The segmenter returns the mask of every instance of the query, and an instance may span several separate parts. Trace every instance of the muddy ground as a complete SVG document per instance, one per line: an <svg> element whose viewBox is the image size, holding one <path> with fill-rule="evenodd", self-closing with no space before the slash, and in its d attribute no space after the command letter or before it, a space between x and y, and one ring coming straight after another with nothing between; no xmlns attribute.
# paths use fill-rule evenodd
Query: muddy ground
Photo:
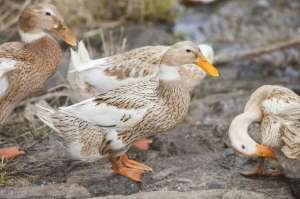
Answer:
<svg viewBox="0 0 300 199"><path fill-rule="evenodd" d="M189 115L189 119L175 129L153 138L153 142L149 151L137 151L133 149L129 153L130 157L142 161L153 168L153 172L145 175L142 183L138 184L132 182L125 178L112 173L108 161L104 160L92 163L87 163L70 160L65 152L63 147L53 132L40 123L33 124L23 118L23 108L18 109L19 113L12 116L12 121L1 130L0 145L18 144L25 150L26 154L0 167L0 183L5 184L0 190L0 198L86 198L93 197L124 198L112 195L130 195L130 198L268 198L290 199L295 197L291 196L290 183L283 177L261 178L244 178L238 172L254 169L258 160L238 156L228 145L227 131L233 117L241 112L249 96L255 89L264 84L277 84L286 86L300 94L299 85L300 81L299 74L300 59L299 48L292 48L287 50L281 51L247 60L238 61L219 66L221 73L221 77L217 79L207 78L195 89ZM286 1L276 0L237 1L226 0L191 8L184 8L184 13L172 27L163 25L147 25L147 32L144 25L131 25L125 28L125 32L128 37L128 49L148 44L170 44L180 37L197 41L212 43L217 53L227 53L252 48L259 45L282 40L300 33L300 2L296 0ZM70 103L63 97L51 103L56 105ZM258 125L254 125L251 130L257 139ZM51 81L51 85L57 84L55 77ZM269 166L276 164L272 162Z"/></svg>

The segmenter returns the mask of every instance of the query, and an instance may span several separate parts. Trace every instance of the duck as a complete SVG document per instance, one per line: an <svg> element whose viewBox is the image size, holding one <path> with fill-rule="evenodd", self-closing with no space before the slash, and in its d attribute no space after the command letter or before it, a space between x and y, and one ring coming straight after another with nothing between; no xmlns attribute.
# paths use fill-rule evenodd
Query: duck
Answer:
<svg viewBox="0 0 300 199"><path fill-rule="evenodd" d="M265 85L260 87L252 94L245 107L244 112L234 118L229 128L229 137L232 147L240 154L251 157L259 157L261 159L257 168L254 172L245 172L241 175L248 176L275 176L284 175L300 179L300 105L300 97L290 89L281 86L273 85ZM260 124L261 143L259 144L250 137L247 131L250 124L256 122L261 123ZM281 168L272 170L265 172L264 165L265 159L273 159L277 160Z"/></svg>
<svg viewBox="0 0 300 199"><path fill-rule="evenodd" d="M205 59L198 46L191 42L187 41L182 43L178 47L176 56L168 54L169 58L159 68L156 75L137 81L131 83L122 85L117 88L104 92L100 93L93 97L70 106L60 107L57 111L44 104L36 104L38 118L55 131L62 139L71 157L85 161L92 161L102 158L107 157L112 165L112 170L119 175L124 176L135 182L142 182L141 177L145 172L152 171L151 167L137 161L129 159L126 153L129 148L138 140L164 132L175 127L182 122L187 113L190 102L190 91L192 88L188 82L192 79L198 80L198 76L199 68L204 68L213 72L207 74L214 76L218 70ZM155 66L149 63L143 62L143 68L147 69L151 69Z"/></svg>
<svg viewBox="0 0 300 199"><path fill-rule="evenodd" d="M30 5L23 10L20 15L18 21L18 31L22 41L10 42L4 43L0 45L0 127L6 123L10 114L11 114L18 103L28 96L40 90L43 86L46 80L50 78L55 73L59 66L62 56L62 51L58 42L49 33L53 33L61 37L65 42L71 46L76 46L77 42L76 39L69 28L65 26L63 18L55 6L51 4L41 3ZM0 157L6 159L10 159L23 153L18 147L10 147L0 149Z"/></svg>
<svg viewBox="0 0 300 199"><path fill-rule="evenodd" d="M68 81L71 87L74 91L75 100L80 101L95 96L99 93L117 88L122 85L129 84L136 81L140 81L145 78L149 78L157 73L160 64L168 64L171 58L176 55L185 42L178 42L170 46L146 46L138 48L119 54L98 59L91 59L87 49L82 41L79 43L77 52L71 48L71 55L68 76ZM210 65L213 63L214 52L211 46L207 44L200 44L198 47ZM203 79L208 71L204 72L202 68L198 74L199 78ZM219 76L216 70L210 72L215 76ZM199 83L198 79L195 83Z"/></svg>

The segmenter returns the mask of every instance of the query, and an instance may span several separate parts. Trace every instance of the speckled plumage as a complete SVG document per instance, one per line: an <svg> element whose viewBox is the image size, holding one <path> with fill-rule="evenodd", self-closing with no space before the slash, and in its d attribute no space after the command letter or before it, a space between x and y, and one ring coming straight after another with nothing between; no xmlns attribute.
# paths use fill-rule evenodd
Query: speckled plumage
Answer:
<svg viewBox="0 0 300 199"><path fill-rule="evenodd" d="M27 96L36 92L43 87L44 82L53 75L56 71L61 59L62 54L58 43L54 39L49 36L46 36L36 41L31 43L14 42L10 43L6 43L0 46L0 59L7 59L16 61L16 63L13 70L9 71L5 74L7 81L8 79L9 86L7 90L6 89L6 94L0 97L0 125L4 123L17 104Z"/></svg>
<svg viewBox="0 0 300 199"><path fill-rule="evenodd" d="M272 92L262 104L263 118L261 124L262 139L262 143L273 148L278 148L284 153L287 158L294 159L300 159L300 98L297 94L286 88L277 86L273 86Z"/></svg>
<svg viewBox="0 0 300 199"><path fill-rule="evenodd" d="M54 112L46 109L40 109L39 117L44 121L50 121L52 127L58 131L60 135L68 140L68 137L72 138L74 142L79 142L83 143L80 153L81 159L90 159L89 156L94 158L97 153L101 157L113 152L117 154L126 152L133 142L141 138L147 137L155 133L163 132L174 127L183 120L187 113L190 100L189 90L178 82L168 82L160 81L155 78L135 83L128 86L121 86L120 88L100 94L94 98L74 105L70 107L66 107ZM102 105L111 106L124 110L118 121L100 122L94 121L79 110L80 106L87 107L87 104L93 104L93 107ZM120 148L114 147L116 140L112 139L108 139L108 133L117 132L117 140L122 142ZM93 144L89 141L81 141L83 140L93 140L98 144ZM140 112L136 115L132 113L132 109ZM90 152L85 152L88 147ZM110 118L110 115L105 116ZM87 139L82 139L83 136ZM79 140L75 141L76 137ZM97 112L93 112L95 115Z"/></svg>
<svg viewBox="0 0 300 199"><path fill-rule="evenodd" d="M140 182L142 173L152 170L148 166L129 159L125 154L132 144L140 141L149 136L166 131L173 128L181 122L186 116L190 102L190 93L193 88L192 82L196 82L202 79L198 77L199 67L203 67L211 76L218 76L218 72L216 68L208 62L201 52L198 46L190 42L183 42L173 45L176 47L164 54L164 61L159 64L148 63L151 61L157 62L157 60L144 61L140 61L141 66L137 65L131 69L129 65L111 70L108 75L103 75L107 70L98 70L99 77L94 77L97 79L105 78L106 83L116 83L113 89L104 92L100 92L97 96L67 107L62 107L57 111L39 104L37 115L43 122L58 132L59 135L66 140L67 147L73 157L85 160L92 160L107 156L112 164L112 170L119 174L126 176L132 180ZM133 71L142 71L146 69L157 71L150 75L143 72L138 75ZM139 75L138 81L131 81L119 84L125 76L125 79L135 78ZM132 61L131 57L125 57L121 58L117 57L116 62L128 59ZM148 55L139 56L139 60L144 57L149 59ZM108 78L111 75L118 78L113 80ZM129 68L131 72L125 72ZM99 60L102 64L104 60ZM126 55L130 56L130 52Z"/></svg>

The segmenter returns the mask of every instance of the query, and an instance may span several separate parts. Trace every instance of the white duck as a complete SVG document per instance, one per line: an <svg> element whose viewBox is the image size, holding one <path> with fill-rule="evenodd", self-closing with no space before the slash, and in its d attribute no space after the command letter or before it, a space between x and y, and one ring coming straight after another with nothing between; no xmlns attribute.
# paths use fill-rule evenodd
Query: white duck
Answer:
<svg viewBox="0 0 300 199"><path fill-rule="evenodd" d="M245 107L244 112L234 118L229 129L229 137L233 148L238 152L244 155L255 157L261 157L262 159L257 169L254 173L245 173L242 175L251 176L260 176L264 175L268 176L281 175L281 172L277 170L264 174L264 158L273 158L277 159L284 171L284 175L288 175L294 173L295 176L298 172L298 179L300 175L300 97L292 91L284 87L278 86L265 85L257 89L251 96ZM261 126L261 140L262 144L259 144L252 139L248 134L248 126L254 122L260 122Z"/></svg>
<svg viewBox="0 0 300 199"><path fill-rule="evenodd" d="M120 54L108 57L92 60L83 42L81 41L78 46L77 52L71 49L71 59L68 74L68 80L75 92L77 100L83 100L94 96L99 93L114 89L124 85L145 79L155 75L157 73L159 65L167 65L171 58L172 59L176 60L175 56L179 53L184 42L179 42L171 46L147 46L139 48ZM214 53L212 47L203 43L199 47L205 59L198 61L212 63L213 61ZM199 79L203 79L206 75L207 72L213 76L218 76L218 72L213 68L204 68L202 73L201 71L197 73ZM163 67L161 75L167 74L170 72L167 67ZM194 82L191 82L191 86L200 82L198 81ZM178 64L174 60L173 65ZM183 49L187 51L191 49ZM150 65L154 67L146 67Z"/></svg>

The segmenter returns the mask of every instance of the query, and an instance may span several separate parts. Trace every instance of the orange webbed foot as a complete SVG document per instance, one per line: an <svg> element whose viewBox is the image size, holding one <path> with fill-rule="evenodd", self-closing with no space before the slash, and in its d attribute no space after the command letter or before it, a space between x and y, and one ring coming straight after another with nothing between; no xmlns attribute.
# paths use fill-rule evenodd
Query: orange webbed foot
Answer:
<svg viewBox="0 0 300 199"><path fill-rule="evenodd" d="M143 172L152 171L152 168L142 163L140 163L136 161L128 159L128 157L125 153L124 155L120 156L120 160L123 165L129 168L136 169L143 171Z"/></svg>
<svg viewBox="0 0 300 199"><path fill-rule="evenodd" d="M151 142L152 144L152 140L147 139L143 138L139 140L138 140L133 144L135 148L136 147L137 149L144 150L148 150L150 147Z"/></svg>
<svg viewBox="0 0 300 199"><path fill-rule="evenodd" d="M109 159L112 165L112 170L116 173L120 175L124 176L135 182L141 182L142 174L145 173L145 168L141 169L143 167L139 167L139 169L132 167L128 167L127 162L129 161L127 156L126 154L119 157L121 158L117 159L115 156L111 155L110 154Z"/></svg>
<svg viewBox="0 0 300 199"><path fill-rule="evenodd" d="M144 172L144 171L136 169L128 168L124 166L123 167L113 168L112 168L114 172L122 176L124 176L135 182L141 182L142 175Z"/></svg>
<svg viewBox="0 0 300 199"><path fill-rule="evenodd" d="M6 160L9 160L14 158L25 153L24 151L20 150L20 148L15 146L16 147L12 147L2 148L0 150L0 158L2 158Z"/></svg>

